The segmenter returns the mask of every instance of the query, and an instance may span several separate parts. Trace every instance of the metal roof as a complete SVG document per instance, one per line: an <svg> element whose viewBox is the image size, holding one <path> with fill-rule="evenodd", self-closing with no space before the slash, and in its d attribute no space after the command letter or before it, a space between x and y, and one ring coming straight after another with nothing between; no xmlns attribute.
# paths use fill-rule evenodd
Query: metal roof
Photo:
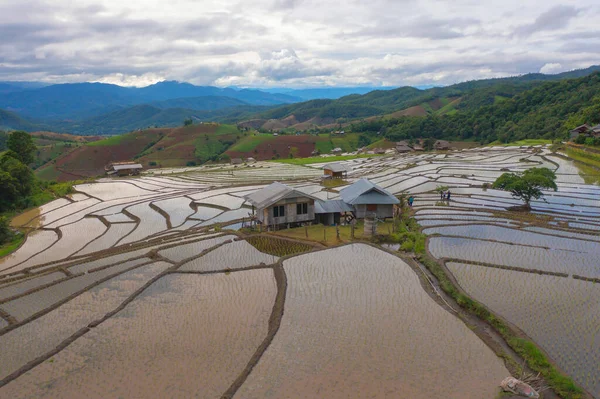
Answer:
<svg viewBox="0 0 600 399"><path fill-rule="evenodd" d="M397 198L387 191L366 179L361 179L351 185L345 188L340 191L341 198L348 204L354 205L365 204L397 204L400 202Z"/></svg>
<svg viewBox="0 0 600 399"><path fill-rule="evenodd" d="M316 201L319 199L299 190L294 189L284 184L277 182L275 182L251 194L244 196L244 198L257 208L264 208L285 198L291 198L304 197L312 199Z"/></svg>
<svg viewBox="0 0 600 399"><path fill-rule="evenodd" d="M126 164L122 165L113 165L113 170L115 171L133 169L141 169L144 167L140 164Z"/></svg>
<svg viewBox="0 0 600 399"><path fill-rule="evenodd" d="M331 170L333 172L345 172L349 170L343 165L339 163L331 163L324 166L323 165L323 169L327 170Z"/></svg>
<svg viewBox="0 0 600 399"><path fill-rule="evenodd" d="M353 207L346 203L342 200L330 200L324 201L320 200L315 202L315 214L333 213L350 212L354 210Z"/></svg>

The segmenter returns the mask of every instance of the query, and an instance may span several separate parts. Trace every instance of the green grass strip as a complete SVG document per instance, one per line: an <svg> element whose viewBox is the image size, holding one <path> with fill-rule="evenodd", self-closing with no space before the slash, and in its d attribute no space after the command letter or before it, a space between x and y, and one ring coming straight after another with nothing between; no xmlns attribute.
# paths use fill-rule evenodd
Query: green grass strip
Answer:
<svg viewBox="0 0 600 399"><path fill-rule="evenodd" d="M25 235L23 234L19 234L14 240L2 246L0 246L0 258L1 258L8 255L18 249L25 239Z"/></svg>

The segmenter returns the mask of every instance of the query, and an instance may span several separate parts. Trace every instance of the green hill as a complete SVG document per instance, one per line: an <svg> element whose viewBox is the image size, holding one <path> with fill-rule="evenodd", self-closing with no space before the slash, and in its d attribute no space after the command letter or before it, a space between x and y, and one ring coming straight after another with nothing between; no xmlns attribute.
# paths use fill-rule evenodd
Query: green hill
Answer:
<svg viewBox="0 0 600 399"><path fill-rule="evenodd" d="M24 130L29 131L36 130L38 127L34 124L21 117L17 114L12 112L0 109L0 130Z"/></svg>
<svg viewBox="0 0 600 399"><path fill-rule="evenodd" d="M600 71L582 78L543 83L510 97L498 95L484 105L475 107L462 107L463 97L456 112L443 115L429 114L425 116L418 116L371 120L354 123L351 127L352 131L373 135L383 131L384 136L392 140L433 137L454 140L472 140L488 143L498 140L505 142L527 139L545 139L564 138L570 129L580 124L600 122Z"/></svg>

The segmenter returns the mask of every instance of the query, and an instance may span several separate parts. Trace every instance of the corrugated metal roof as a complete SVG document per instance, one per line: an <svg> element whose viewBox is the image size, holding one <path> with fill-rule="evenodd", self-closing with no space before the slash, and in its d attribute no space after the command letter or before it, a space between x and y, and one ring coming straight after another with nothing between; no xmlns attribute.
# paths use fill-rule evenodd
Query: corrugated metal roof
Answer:
<svg viewBox="0 0 600 399"><path fill-rule="evenodd" d="M141 169L144 167L140 164L127 164L123 165L113 165L113 168L115 171L133 169Z"/></svg>
<svg viewBox="0 0 600 399"><path fill-rule="evenodd" d="M399 203L399 200L389 192L366 179L360 179L352 185L341 190L340 193L341 198L348 204L354 205L363 204L395 204Z"/></svg>
<svg viewBox="0 0 600 399"><path fill-rule="evenodd" d="M257 208L264 208L284 198L307 197L317 201L318 199L310 195L299 190L294 189L284 184L278 182L274 182L268 186L251 194L244 196L244 198Z"/></svg>
<svg viewBox="0 0 600 399"><path fill-rule="evenodd" d="M333 172L344 172L349 170L343 165L339 163L331 163L324 166L323 165L323 169L327 170L331 170Z"/></svg>
<svg viewBox="0 0 600 399"><path fill-rule="evenodd" d="M350 212L354 210L353 207L346 203L342 200L329 200L325 201L315 201L315 213L318 214L331 213Z"/></svg>

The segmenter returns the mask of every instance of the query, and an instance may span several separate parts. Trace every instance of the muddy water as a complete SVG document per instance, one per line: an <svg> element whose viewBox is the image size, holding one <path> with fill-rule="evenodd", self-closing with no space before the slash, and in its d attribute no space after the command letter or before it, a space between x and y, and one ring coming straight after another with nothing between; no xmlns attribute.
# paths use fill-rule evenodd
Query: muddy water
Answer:
<svg viewBox="0 0 600 399"><path fill-rule="evenodd" d="M180 270L185 271L211 271L231 269L237 269L245 267L259 265L261 262L267 265L275 263L278 259L276 256L266 254L261 252L245 241L238 241L224 245L212 251L201 257L181 265Z"/></svg>
<svg viewBox="0 0 600 399"><path fill-rule="evenodd" d="M243 218L248 219L252 211L246 208L241 208L236 210L227 211L215 217L200 224L200 226L206 226L218 223L226 223L234 220Z"/></svg>
<svg viewBox="0 0 600 399"><path fill-rule="evenodd" d="M242 370L267 334L267 327L277 291L272 269L206 276L190 275L168 275L155 283L121 312L92 330L54 357L52 363L46 362L1 389L0 395L10 392L12 398L75 398L85 392L85 398L218 398L224 393Z"/></svg>
<svg viewBox="0 0 600 399"><path fill-rule="evenodd" d="M172 227L176 227L182 225L185 221L187 217L192 215L196 212L190 207L192 200L186 197L181 197L155 202L155 205L166 212L169 216Z"/></svg>
<svg viewBox="0 0 600 399"><path fill-rule="evenodd" d="M288 286L282 324L272 343L236 396L240 398L282 398L286 397L321 398L493 398L498 391L497 384L509 374L502 363L488 347L458 319L435 303L422 287L414 271L398 258L366 245L355 245L304 255L284 261Z"/></svg>
<svg viewBox="0 0 600 399"><path fill-rule="evenodd" d="M0 274L12 272L20 269L15 266L31 257L37 253L46 249L58 240L58 236L56 232L43 230L35 230L29 233L25 242L19 249L6 257L0 258Z"/></svg>
<svg viewBox="0 0 600 399"><path fill-rule="evenodd" d="M121 244L133 242L143 239L153 234L166 230L167 226L165 217L155 210L150 207L150 203L148 202L128 207L127 211L136 216L140 219L140 223L133 233L130 234L122 240Z"/></svg>
<svg viewBox="0 0 600 399"><path fill-rule="evenodd" d="M160 262L125 273L82 294L58 308L39 318L0 337L0 380L36 358L43 355L53 349L64 340L93 321L98 320L117 308L121 303L152 278L171 265ZM36 384L30 387L17 381L0 389L0 397L12 398L19 394L25 397L28 389L33 388Z"/></svg>
<svg viewBox="0 0 600 399"><path fill-rule="evenodd" d="M63 259L73 254L103 234L108 228L96 218L85 218L75 223L60 227L62 234L62 238L54 245L43 252L33 257L27 261L14 268L16 270L58 260Z"/></svg>
<svg viewBox="0 0 600 399"><path fill-rule="evenodd" d="M27 224L32 220L36 218L41 215L71 203L67 200L62 198L56 200L37 208L28 211L21 214L16 217L11 221L11 225L17 227L23 226ZM38 227L42 222L38 219L29 227Z"/></svg>
<svg viewBox="0 0 600 399"><path fill-rule="evenodd" d="M35 292L31 294L3 304L3 308L18 320L21 321L53 305L82 290L100 280L128 269L149 260L147 259L139 260L131 261L95 272L67 280Z"/></svg>
<svg viewBox="0 0 600 399"><path fill-rule="evenodd" d="M549 249L491 242L478 240L448 237L432 237L429 241L429 249L435 258L448 258L510 266L571 274L576 274L588 277L600 277L600 266L597 261L597 254L587 253L556 249Z"/></svg>
<svg viewBox="0 0 600 399"><path fill-rule="evenodd" d="M203 251L216 245L236 238L236 236L229 235L225 236L212 238L188 244L182 245L159 251L159 254L175 262L179 262L185 259L199 255Z"/></svg>
<svg viewBox="0 0 600 399"><path fill-rule="evenodd" d="M136 223L120 223L116 224L112 224L104 235L94 240L80 251L76 255L83 255L107 249L118 243L123 238L133 231L136 227Z"/></svg>
<svg viewBox="0 0 600 399"><path fill-rule="evenodd" d="M458 263L448 263L448 267L468 294L519 327L546 351L556 363L596 397L600 397L600 307L600 285L570 278L537 275Z"/></svg>
<svg viewBox="0 0 600 399"><path fill-rule="evenodd" d="M31 278L27 280L20 282L11 284L0 288L0 301L4 300L7 298L27 292L27 291L41 286L67 277L63 272L54 272L37 277Z"/></svg>
<svg viewBox="0 0 600 399"><path fill-rule="evenodd" d="M154 193L151 191L142 189L131 184L120 182L111 182L109 183L102 183L84 184L75 186L75 190L83 192L89 195L100 199L104 201L120 198L133 197Z"/></svg>

